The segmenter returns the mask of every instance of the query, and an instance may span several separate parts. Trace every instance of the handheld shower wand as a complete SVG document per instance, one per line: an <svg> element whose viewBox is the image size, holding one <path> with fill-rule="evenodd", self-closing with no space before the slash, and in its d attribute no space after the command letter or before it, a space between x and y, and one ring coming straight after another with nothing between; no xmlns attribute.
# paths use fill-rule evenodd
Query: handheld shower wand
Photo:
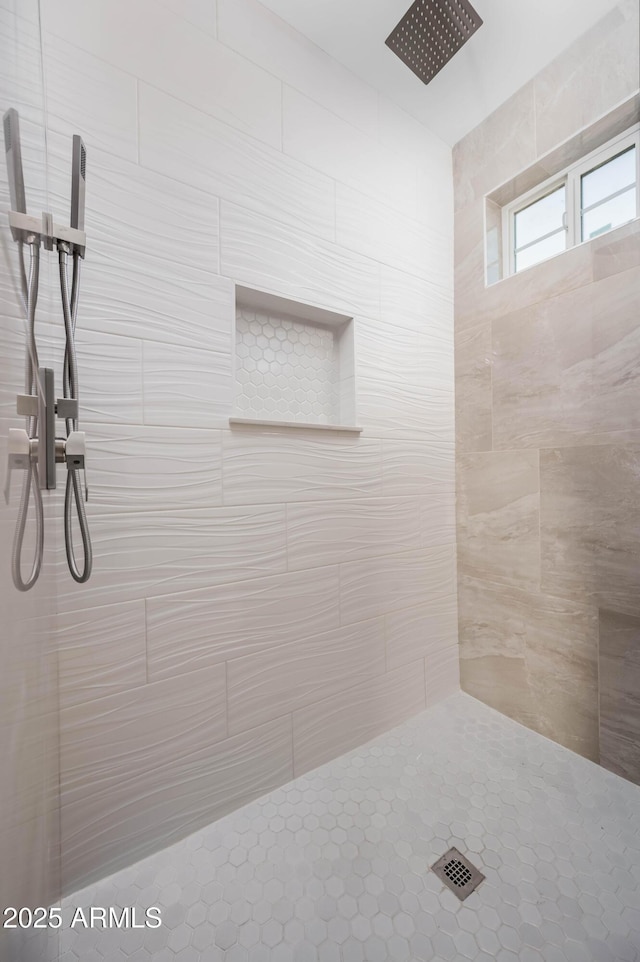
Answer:
<svg viewBox="0 0 640 962"><path fill-rule="evenodd" d="M17 212L26 214L26 204L22 163L18 113L14 108L10 108L5 114L3 120L7 169L9 185L11 208Z"/></svg>
<svg viewBox="0 0 640 962"><path fill-rule="evenodd" d="M21 591L27 591L35 584L39 576L43 558L44 536L43 507L37 460L29 457L26 463L12 553L12 576L15 587ZM12 237L18 242L22 297L27 321L27 348L25 366L25 393L31 397L38 389L38 358L35 337L35 318L38 294L40 257L40 238L38 234L23 230L12 226ZM26 205L18 114L12 107L4 114L3 123L6 157L11 207L16 213L26 215ZM31 496L33 496L36 522L36 543L31 573L25 581L22 575L22 552ZM38 435L38 416L32 414L26 417L26 433L31 442ZM24 242L30 246L30 268L27 276L24 260Z"/></svg>
<svg viewBox="0 0 640 962"><path fill-rule="evenodd" d="M19 116L15 108L10 108L5 114L3 120L6 161L9 189L11 209L19 213L26 214L27 210L24 183L19 125ZM26 314L27 286L27 279L24 261L23 240L22 232L12 227L12 237L19 243L19 257L21 277L21 293Z"/></svg>
<svg viewBox="0 0 640 962"><path fill-rule="evenodd" d="M86 149L84 143L79 135L74 135L72 141L72 176L70 224L73 229L84 231L84 219L86 172Z"/></svg>

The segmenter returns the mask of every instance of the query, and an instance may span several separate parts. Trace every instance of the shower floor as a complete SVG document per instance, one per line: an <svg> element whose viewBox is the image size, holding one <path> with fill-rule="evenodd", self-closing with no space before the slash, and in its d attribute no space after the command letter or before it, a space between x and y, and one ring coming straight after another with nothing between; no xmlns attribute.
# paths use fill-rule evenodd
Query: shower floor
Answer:
<svg viewBox="0 0 640 962"><path fill-rule="evenodd" d="M610 962L640 960L640 789L497 713L464 694L457 694L394 730L296 780L159 853L65 899L62 962L391 962L407 960L476 960L484 962ZM93 906L161 907L163 925L155 929L69 929L68 922L74 908ZM429 869L452 845L463 851L487 878L462 904Z"/></svg>

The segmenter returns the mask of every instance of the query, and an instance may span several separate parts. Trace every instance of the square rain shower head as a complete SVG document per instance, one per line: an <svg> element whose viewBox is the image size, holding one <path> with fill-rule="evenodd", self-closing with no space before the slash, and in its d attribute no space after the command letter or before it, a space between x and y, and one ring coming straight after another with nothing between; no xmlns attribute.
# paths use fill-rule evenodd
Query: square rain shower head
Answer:
<svg viewBox="0 0 640 962"><path fill-rule="evenodd" d="M435 76L481 26L483 21L467 0L416 0L385 41L388 47L427 85Z"/></svg>

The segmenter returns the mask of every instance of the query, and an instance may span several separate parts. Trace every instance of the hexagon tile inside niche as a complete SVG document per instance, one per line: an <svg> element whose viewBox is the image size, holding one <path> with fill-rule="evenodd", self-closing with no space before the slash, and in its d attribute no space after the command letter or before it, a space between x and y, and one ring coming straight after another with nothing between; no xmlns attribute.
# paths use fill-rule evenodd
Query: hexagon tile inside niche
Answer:
<svg viewBox="0 0 640 962"><path fill-rule="evenodd" d="M235 415L239 419L312 425L353 427L355 422L353 319L304 304L250 289L236 287L236 380Z"/></svg>

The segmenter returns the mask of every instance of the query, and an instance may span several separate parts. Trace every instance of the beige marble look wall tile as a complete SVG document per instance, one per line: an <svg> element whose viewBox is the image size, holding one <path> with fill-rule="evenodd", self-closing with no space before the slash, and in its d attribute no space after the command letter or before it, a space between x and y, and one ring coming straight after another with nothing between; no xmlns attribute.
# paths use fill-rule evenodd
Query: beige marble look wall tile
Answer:
<svg viewBox="0 0 640 962"><path fill-rule="evenodd" d="M455 409L456 444L458 451L475 451L490 450L492 446L492 362L491 331L489 323L455 333L455 380L456 386Z"/></svg>
<svg viewBox="0 0 640 962"><path fill-rule="evenodd" d="M595 609L569 600L462 576L459 586L459 613L461 656L461 685L464 690L500 711L585 756L596 760L598 756L597 668L597 618Z"/></svg>
<svg viewBox="0 0 640 962"><path fill-rule="evenodd" d="M634 268L497 319L493 325L493 438L495 447L546 446L603 443L609 440L625 441L640 438L640 374L636 362L640 344L640 330L637 319L640 308L640 268Z"/></svg>
<svg viewBox="0 0 640 962"><path fill-rule="evenodd" d="M640 597L638 591L640 580L640 529L637 518L638 480L640 473L640 443L622 445L600 445L542 451L540 467L541 479L541 581L543 590L549 593L578 600L587 600L604 608L640 615Z"/></svg>
<svg viewBox="0 0 640 962"><path fill-rule="evenodd" d="M456 330L473 322L466 321L469 314L474 318L478 310L477 304L478 298L484 297L485 280L484 221L484 199L480 198L473 203L454 212L454 322Z"/></svg>
<svg viewBox="0 0 640 962"><path fill-rule="evenodd" d="M535 160L534 90L531 82L526 84L456 145L453 152L453 162L456 208L465 206L493 189Z"/></svg>
<svg viewBox="0 0 640 962"><path fill-rule="evenodd" d="M606 768L640 785L640 619L611 611L601 610L599 614L599 670L600 692L600 763Z"/></svg>
<svg viewBox="0 0 640 962"><path fill-rule="evenodd" d="M499 318L494 322L492 332L493 360L493 416L494 446L505 448L571 443L577 437L588 436L592 427L593 345L590 301L591 289L582 288Z"/></svg>
<svg viewBox="0 0 640 962"><path fill-rule="evenodd" d="M592 256L589 244L584 244L573 248L543 262L486 287L481 282L481 275L477 274L465 285L464 274L459 278L456 288L456 331L490 322L495 318L538 304L556 296L586 285L592 280Z"/></svg>
<svg viewBox="0 0 640 962"><path fill-rule="evenodd" d="M640 218L598 238L594 238L591 242L593 257L593 274L594 280L599 280L610 275L620 273L640 266Z"/></svg>
<svg viewBox="0 0 640 962"><path fill-rule="evenodd" d="M540 571L539 513L539 473L538 450L476 453L458 457L457 468L458 565L459 572L493 581L535 589L539 587Z"/></svg>
<svg viewBox="0 0 640 962"><path fill-rule="evenodd" d="M637 0L623 0L538 74L534 81L536 148L539 157L575 132L593 122L610 108L635 92L638 87L638 64L640 55Z"/></svg>
<svg viewBox="0 0 640 962"><path fill-rule="evenodd" d="M293 713L294 772L297 776L363 743L425 709L425 683L423 669L411 664L355 686Z"/></svg>
<svg viewBox="0 0 640 962"><path fill-rule="evenodd" d="M609 276L592 285L590 302L593 326L593 383L592 392L594 436L598 442L605 441L640 440L640 369L638 363L640 352L640 264L632 269ZM632 237L627 241L631 249Z"/></svg>

